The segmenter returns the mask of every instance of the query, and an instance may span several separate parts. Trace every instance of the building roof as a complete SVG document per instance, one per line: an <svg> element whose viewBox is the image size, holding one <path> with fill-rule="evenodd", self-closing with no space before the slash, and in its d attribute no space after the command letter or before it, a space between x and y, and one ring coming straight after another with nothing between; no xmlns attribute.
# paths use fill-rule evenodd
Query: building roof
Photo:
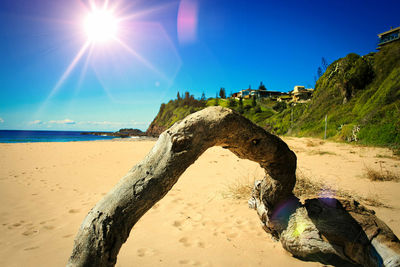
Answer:
<svg viewBox="0 0 400 267"><path fill-rule="evenodd" d="M400 27L396 27L398 28L391 29L385 32L378 34L379 39L380 38L384 35L389 34L396 31L400 30Z"/></svg>

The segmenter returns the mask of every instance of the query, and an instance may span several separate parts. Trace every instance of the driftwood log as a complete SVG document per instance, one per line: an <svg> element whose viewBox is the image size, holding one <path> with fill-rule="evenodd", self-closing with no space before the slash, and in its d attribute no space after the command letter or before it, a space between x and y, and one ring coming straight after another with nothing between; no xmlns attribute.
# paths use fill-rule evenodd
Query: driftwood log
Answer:
<svg viewBox="0 0 400 267"><path fill-rule="evenodd" d="M265 178L256 184L249 204L256 209L261 219L264 229L280 240L284 248L297 257L307 260L316 260L324 262L340 261L371 266L400 266L400 245L398 239L384 223L374 216L373 212L362 207L358 203L333 199L314 199L302 204L292 193L296 180L296 156L281 139L267 132L233 111L219 107L210 107L190 115L161 134L156 144L145 158L131 169L118 183L88 214L84 220L75 239L73 251L67 266L114 266L121 246L126 241L133 226L153 205L165 196L185 170L204 152L212 146L221 146L228 149L241 158L245 158L259 163L265 170Z"/></svg>

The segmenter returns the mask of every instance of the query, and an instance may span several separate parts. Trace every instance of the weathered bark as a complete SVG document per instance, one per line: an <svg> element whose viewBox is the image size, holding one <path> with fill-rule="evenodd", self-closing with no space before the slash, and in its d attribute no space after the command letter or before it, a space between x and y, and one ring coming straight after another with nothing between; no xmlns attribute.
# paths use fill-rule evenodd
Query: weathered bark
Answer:
<svg viewBox="0 0 400 267"><path fill-rule="evenodd" d="M284 248L297 257L307 260L315 260L325 263L341 265L346 263L370 266L400 266L400 243L392 231L369 210L353 201L330 199L311 199L302 204L292 193L295 184L296 156L283 141L230 110L219 107L210 107L189 116L161 134L158 141L144 160L135 166L120 181L89 213L83 222L75 239L74 249L67 266L114 266L121 246L127 239L131 229L144 213L148 210L170 190L184 171L208 148L214 146L221 146L230 150L239 157L249 159L259 163L265 169L266 175L264 179L256 183L249 205L257 210L265 230L280 240Z"/></svg>
<svg viewBox="0 0 400 267"><path fill-rule="evenodd" d="M181 175L204 151L213 146L221 146L228 149L241 158L245 158L259 163L266 170L266 177L264 181L266 191L263 198L267 212L273 209L276 204L291 196L295 182L296 156L281 139L267 132L233 111L219 107L210 107L189 116L161 134L156 144L144 160L132 168L119 182L88 214L84 220L75 239L73 251L67 266L114 266L121 246L127 239L131 229L140 218L158 201L163 198L176 182Z"/></svg>

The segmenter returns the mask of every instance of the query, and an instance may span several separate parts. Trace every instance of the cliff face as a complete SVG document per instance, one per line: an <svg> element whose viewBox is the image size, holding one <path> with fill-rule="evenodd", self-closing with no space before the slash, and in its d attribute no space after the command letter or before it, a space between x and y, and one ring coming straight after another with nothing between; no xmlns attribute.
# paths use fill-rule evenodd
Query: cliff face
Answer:
<svg viewBox="0 0 400 267"><path fill-rule="evenodd" d="M153 121L150 125L146 132L146 134L147 136L158 137L161 133L167 129L165 126L156 125L158 124L153 120Z"/></svg>
<svg viewBox="0 0 400 267"><path fill-rule="evenodd" d="M146 135L155 137L160 135L164 131L173 125L177 121L181 120L190 114L200 110L206 107L205 101L199 100L194 99L194 97L186 94L185 98L173 100L171 100L166 104L161 104L160 110L155 118L150 125L146 132Z"/></svg>

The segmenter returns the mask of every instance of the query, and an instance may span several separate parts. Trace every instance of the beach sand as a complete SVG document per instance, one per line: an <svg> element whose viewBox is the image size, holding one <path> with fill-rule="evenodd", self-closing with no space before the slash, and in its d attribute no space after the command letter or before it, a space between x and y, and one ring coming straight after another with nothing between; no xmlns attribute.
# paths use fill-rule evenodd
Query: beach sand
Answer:
<svg viewBox="0 0 400 267"><path fill-rule="evenodd" d="M74 236L87 213L116 183L131 167L142 159L154 145L155 141L94 141L90 142L11 144L0 144L0 266L64 266L72 250ZM205 152L183 175L170 192L147 213L140 220L133 229L127 242L122 248L118 257L117 266L321 266L321 263L303 262L294 258L261 229L259 219L255 211L247 208L247 200L237 200L229 196L229 187L236 183L246 183L263 177L263 171L256 163L240 159L227 150L215 146ZM365 178L365 167L400 173L400 161L392 157L391 150L347 145L306 138L284 138L298 157L298 172L314 181L322 181L334 188L345 189L354 194L380 200L392 208L373 207L379 217L389 225L396 235L400 237L400 182L372 182Z"/></svg>

